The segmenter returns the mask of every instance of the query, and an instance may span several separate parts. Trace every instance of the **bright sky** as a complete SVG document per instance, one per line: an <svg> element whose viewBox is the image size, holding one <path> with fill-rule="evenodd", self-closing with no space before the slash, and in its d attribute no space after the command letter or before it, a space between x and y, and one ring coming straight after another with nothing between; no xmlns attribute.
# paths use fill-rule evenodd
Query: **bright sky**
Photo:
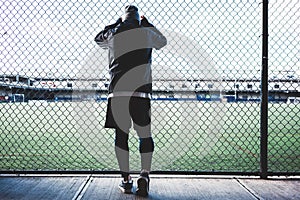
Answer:
<svg viewBox="0 0 300 200"><path fill-rule="evenodd" d="M237 78L259 76L261 65L261 23L261 0L236 1L232 0L167 0L129 1L123 0L119 1L109 0L104 1L82 0L8 0L0 3L0 22L1 26L0 33L1 50L0 61L0 74L20 74L32 77L38 76L68 78L99 78L108 77L107 70L107 52L99 48L93 40L96 34L108 24L113 23L123 14L124 5L135 4L140 8L140 14L144 14L151 22L167 36L168 44L163 50L154 52L153 64L154 78L172 78L177 77L189 79L207 77L216 78L227 73ZM270 60L269 58L270 69L287 70L296 71L296 75L300 76L300 21L299 16L300 2L293 0L274 0L269 3Z"/></svg>

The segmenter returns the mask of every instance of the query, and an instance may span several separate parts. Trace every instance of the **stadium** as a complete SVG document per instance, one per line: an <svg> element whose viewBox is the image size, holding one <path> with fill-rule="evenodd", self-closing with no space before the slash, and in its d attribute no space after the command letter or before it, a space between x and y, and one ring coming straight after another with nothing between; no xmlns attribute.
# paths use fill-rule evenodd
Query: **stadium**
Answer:
<svg viewBox="0 0 300 200"><path fill-rule="evenodd" d="M102 100L106 100L109 79L67 79L36 77L27 77L19 75L6 75L2 74L0 77L0 98L1 102L27 102L33 100L58 101L77 101L92 100L97 101ZM202 79L186 80L178 79L178 77L164 79L160 78L153 81L153 90L152 99L155 100L163 99L168 100L188 100L211 101L225 101L229 102L244 101L260 101L260 79L253 78L240 80L227 78L223 76L222 79L214 79L208 80ZM284 72L280 72L281 77L274 76L269 82L269 101L275 102L292 103L299 103L300 91L300 80L294 71Z"/></svg>

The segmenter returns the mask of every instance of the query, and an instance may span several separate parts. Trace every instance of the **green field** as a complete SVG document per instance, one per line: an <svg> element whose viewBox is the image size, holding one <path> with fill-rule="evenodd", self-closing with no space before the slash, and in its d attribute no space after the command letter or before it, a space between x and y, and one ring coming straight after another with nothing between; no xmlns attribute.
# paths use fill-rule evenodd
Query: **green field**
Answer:
<svg viewBox="0 0 300 200"><path fill-rule="evenodd" d="M106 108L106 102L41 102L37 101L26 103L0 103L1 112L0 123L0 167L1 171L15 170L118 170L114 152L114 130L103 128ZM174 171L259 172L260 143L260 105L256 103L233 103L186 101L152 101L152 131L155 143L155 150L152 170ZM269 104L269 172L300 172L300 127L299 122L300 104ZM132 129L130 133L131 165L131 170L139 170L140 166L138 147L138 138Z"/></svg>

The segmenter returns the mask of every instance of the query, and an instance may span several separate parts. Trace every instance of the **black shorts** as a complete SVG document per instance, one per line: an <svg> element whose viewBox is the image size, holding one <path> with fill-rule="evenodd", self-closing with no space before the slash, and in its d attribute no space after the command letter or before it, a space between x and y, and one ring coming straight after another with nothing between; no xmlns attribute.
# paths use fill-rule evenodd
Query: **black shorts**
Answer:
<svg viewBox="0 0 300 200"><path fill-rule="evenodd" d="M150 131L151 117L151 103L149 98L133 97L113 97L108 99L107 111L106 116L105 128L119 128L125 131L128 131L132 125L131 120L133 121L134 129L136 130L140 128L147 129Z"/></svg>

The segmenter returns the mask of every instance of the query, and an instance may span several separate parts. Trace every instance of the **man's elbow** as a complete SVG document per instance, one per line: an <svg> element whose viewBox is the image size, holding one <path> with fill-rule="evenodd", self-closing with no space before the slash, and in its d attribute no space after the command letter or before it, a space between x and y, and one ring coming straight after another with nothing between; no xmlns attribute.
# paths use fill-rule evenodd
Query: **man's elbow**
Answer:
<svg viewBox="0 0 300 200"><path fill-rule="evenodd" d="M98 40L100 39L96 37L94 40L98 45L100 45L104 42L100 40Z"/></svg>
<svg viewBox="0 0 300 200"><path fill-rule="evenodd" d="M107 49L108 47L107 48L107 43L103 41L100 41L95 38L95 40L94 40L98 46L99 45L102 49Z"/></svg>
<svg viewBox="0 0 300 200"><path fill-rule="evenodd" d="M167 45L167 40L165 36L162 36L160 40L159 45L157 45L156 49L158 50Z"/></svg>
<svg viewBox="0 0 300 200"><path fill-rule="evenodd" d="M165 36L163 36L162 44L162 48L163 47L167 45L167 40Z"/></svg>
<svg viewBox="0 0 300 200"><path fill-rule="evenodd" d="M97 34L95 38L94 37L94 41L97 43L99 43L103 42L103 36L101 31L99 34Z"/></svg>
<svg viewBox="0 0 300 200"><path fill-rule="evenodd" d="M99 33L94 39L94 40L98 46L99 45L101 48L106 49L107 49L107 41L103 39L103 38Z"/></svg>

